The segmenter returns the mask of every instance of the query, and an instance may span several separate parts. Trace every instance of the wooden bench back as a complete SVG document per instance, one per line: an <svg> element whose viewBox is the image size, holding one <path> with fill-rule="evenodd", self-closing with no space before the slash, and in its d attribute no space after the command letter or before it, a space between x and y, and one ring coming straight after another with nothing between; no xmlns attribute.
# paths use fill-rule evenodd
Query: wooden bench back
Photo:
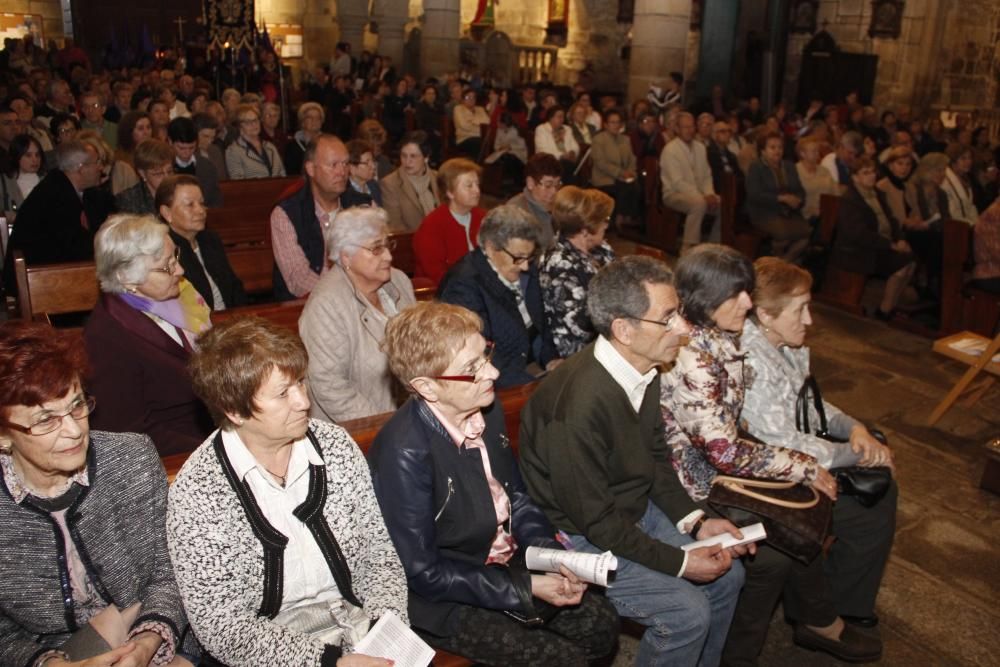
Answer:
<svg viewBox="0 0 1000 667"><path fill-rule="evenodd" d="M298 334L298 321L307 299L296 300L249 306L242 306L213 313L212 318L214 325L229 320L255 316L259 316L295 333Z"/></svg>
<svg viewBox="0 0 1000 667"><path fill-rule="evenodd" d="M942 251L941 302L941 318L940 327L943 333L951 333L965 329L963 324L964 300L963 293L964 273L972 256L973 230L966 222L947 220L943 224Z"/></svg>
<svg viewBox="0 0 1000 667"><path fill-rule="evenodd" d="M401 232L391 234L390 238L396 242L396 246L392 253L392 265L396 268L412 278L415 272L415 256L413 248L413 232Z"/></svg>
<svg viewBox="0 0 1000 667"><path fill-rule="evenodd" d="M270 205L227 205L221 208L209 209L207 213L206 227L219 236L225 248L258 245L271 245L269 230L269 224L270 214L274 203Z"/></svg>
<svg viewBox="0 0 1000 667"><path fill-rule="evenodd" d="M819 239L822 244L829 249L832 245L836 227L840 200L839 196L827 194L823 194L820 198L820 216Z"/></svg>
<svg viewBox="0 0 1000 667"><path fill-rule="evenodd" d="M253 179L237 179L219 181L219 185L225 206L259 206L271 209L286 190L303 179L300 175L287 177L273 177Z"/></svg>
<svg viewBox="0 0 1000 667"><path fill-rule="evenodd" d="M50 315L91 311L96 303L99 292L94 262L81 262L27 266L22 253L15 250L13 257L18 296L19 311L22 319L29 320Z"/></svg>
<svg viewBox="0 0 1000 667"><path fill-rule="evenodd" d="M253 295L270 295L273 291L273 274L274 260L272 248L269 243L268 245L260 245L226 248L226 255L235 274L240 278L246 292Z"/></svg>

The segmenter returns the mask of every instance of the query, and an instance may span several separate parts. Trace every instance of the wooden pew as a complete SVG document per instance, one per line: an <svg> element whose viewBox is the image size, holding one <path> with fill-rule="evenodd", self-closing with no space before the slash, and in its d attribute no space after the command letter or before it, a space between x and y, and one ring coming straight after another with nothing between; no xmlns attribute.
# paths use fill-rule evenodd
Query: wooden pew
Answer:
<svg viewBox="0 0 1000 667"><path fill-rule="evenodd" d="M641 233L629 229L619 230L620 235L633 241L658 248L666 252L676 254L678 250L679 240L679 231L683 225L684 215L664 206L662 199L662 191L659 172L659 159L653 156L645 156L639 164L643 187L645 231Z"/></svg>
<svg viewBox="0 0 1000 667"><path fill-rule="evenodd" d="M13 255L17 288L18 305L20 317L26 320L38 319L47 320L49 315L83 312L87 312L93 309L99 295L95 266L93 262L81 262L27 266L21 251L15 251Z"/></svg>
<svg viewBox="0 0 1000 667"><path fill-rule="evenodd" d="M273 270L274 260L272 246L264 245L230 248L226 250L226 255L235 273L242 281L245 291L251 295L265 295L273 293Z"/></svg>
<svg viewBox="0 0 1000 667"><path fill-rule="evenodd" d="M301 180L302 176L289 176L287 177L273 177L254 179L233 179L220 181L219 186L226 206L247 206L258 205L272 207L279 199L284 191L297 182Z"/></svg>
<svg viewBox="0 0 1000 667"><path fill-rule="evenodd" d="M398 232L390 235L390 239L396 242L396 246L392 253L392 264L393 266L412 278L415 271L415 257L412 244L414 232Z"/></svg>
<svg viewBox="0 0 1000 667"><path fill-rule="evenodd" d="M738 207L740 201L737 178L732 174L723 174L719 195L721 200L719 216L721 243L737 249L751 260L755 259L760 243L763 239L763 235L751 226L741 223Z"/></svg>
<svg viewBox="0 0 1000 667"><path fill-rule="evenodd" d="M973 253L973 228L961 221L946 220L943 227L943 255L941 285L941 319L940 326L942 333L949 334L965 330L991 337L1000 317L1000 296L965 284L966 271L971 269Z"/></svg>
<svg viewBox="0 0 1000 667"><path fill-rule="evenodd" d="M212 319L215 324L232 319L236 319L254 316L262 317L297 334L298 330L298 321L307 299L298 299L296 300L271 303L259 305L237 307L213 313Z"/></svg>
<svg viewBox="0 0 1000 667"><path fill-rule="evenodd" d="M225 247L256 245L270 245L269 224L270 213L286 191L301 183L302 178L298 176L290 177L220 181L220 188L223 192L225 206L208 210L206 226L220 237Z"/></svg>
<svg viewBox="0 0 1000 667"><path fill-rule="evenodd" d="M841 270L835 267L828 261L821 287L816 296L817 300L830 304L854 314L864 314L861 305L866 279L865 275ZM819 235L821 244L827 249L828 256L832 249L836 228L840 197L824 194L820 200L820 220Z"/></svg>

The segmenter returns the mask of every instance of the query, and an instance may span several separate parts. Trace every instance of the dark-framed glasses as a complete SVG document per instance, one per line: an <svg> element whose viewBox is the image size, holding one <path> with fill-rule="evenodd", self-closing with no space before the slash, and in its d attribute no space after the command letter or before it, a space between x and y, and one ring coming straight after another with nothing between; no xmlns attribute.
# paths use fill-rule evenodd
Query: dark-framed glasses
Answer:
<svg viewBox="0 0 1000 667"><path fill-rule="evenodd" d="M501 246L501 250L510 257L514 264L531 264L536 260L538 256L537 252L534 252L528 255L516 255L512 253L504 247Z"/></svg>
<svg viewBox="0 0 1000 667"><path fill-rule="evenodd" d="M452 381L472 383L476 382L480 373L492 359L495 349L495 345L493 341L487 341L481 358L467 366L469 374L465 375L451 375L433 376L432 379L446 381Z"/></svg>
<svg viewBox="0 0 1000 667"><path fill-rule="evenodd" d="M635 317L637 318L631 318L637 321L658 325L664 327L664 333L669 332L677 327L682 317L680 310L675 310L664 320L657 320Z"/></svg>
<svg viewBox="0 0 1000 667"><path fill-rule="evenodd" d="M179 248L175 248L173 255L166 263L164 267L151 267L148 271L165 273L171 275L175 272L179 262L180 250Z"/></svg>
<svg viewBox="0 0 1000 667"><path fill-rule="evenodd" d="M66 416L69 416L78 421L83 419L93 412L96 406L96 399L91 396L80 396L73 402L65 412L58 413L50 412L30 425L26 426L7 421L3 422L8 427L29 435L40 436L54 432L61 427Z"/></svg>

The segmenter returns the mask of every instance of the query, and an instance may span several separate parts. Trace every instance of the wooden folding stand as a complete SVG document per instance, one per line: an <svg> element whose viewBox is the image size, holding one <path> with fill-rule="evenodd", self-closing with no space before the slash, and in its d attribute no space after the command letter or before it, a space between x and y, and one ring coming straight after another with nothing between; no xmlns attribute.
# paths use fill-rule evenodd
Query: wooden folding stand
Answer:
<svg viewBox="0 0 1000 667"><path fill-rule="evenodd" d="M960 333L940 339L933 344L934 351L969 365L969 369L932 412L928 420L928 425L934 425L952 405L969 387L980 372L985 370L989 374L1000 376L1000 363L991 360L1000 350L1000 333L989 343L982 354L976 355L967 353L952 347L953 343L966 339L987 341L985 337L966 331ZM995 381L992 377L986 376L973 390L965 400L965 404L974 404Z"/></svg>

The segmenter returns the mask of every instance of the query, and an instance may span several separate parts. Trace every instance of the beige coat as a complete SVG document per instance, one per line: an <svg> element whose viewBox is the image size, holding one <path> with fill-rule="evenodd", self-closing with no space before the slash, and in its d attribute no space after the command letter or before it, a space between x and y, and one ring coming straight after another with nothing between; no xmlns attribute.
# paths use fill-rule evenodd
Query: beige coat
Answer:
<svg viewBox="0 0 1000 667"><path fill-rule="evenodd" d="M383 205L388 215L390 229L394 232L415 232L425 216L423 209L420 204L418 195L412 183L397 169L379 181L382 192ZM441 203L437 182L437 171L429 170L430 187L437 202Z"/></svg>
<svg viewBox="0 0 1000 667"><path fill-rule="evenodd" d="M388 318L375 309L354 287L344 270L336 265L324 274L310 295L299 320L299 334L307 349L309 358L308 373L312 417L328 421L340 422L396 410L399 392L389 370L387 358L380 348ZM397 269L392 269L390 282L382 287L383 294L393 302L397 311L416 302L410 279Z"/></svg>
<svg viewBox="0 0 1000 667"><path fill-rule="evenodd" d="M620 134L614 134L604 131L596 134L593 139L591 146L593 165L591 179L592 185L597 188L611 186L619 179L624 171L631 171L634 178L636 174L636 160L628 135Z"/></svg>

